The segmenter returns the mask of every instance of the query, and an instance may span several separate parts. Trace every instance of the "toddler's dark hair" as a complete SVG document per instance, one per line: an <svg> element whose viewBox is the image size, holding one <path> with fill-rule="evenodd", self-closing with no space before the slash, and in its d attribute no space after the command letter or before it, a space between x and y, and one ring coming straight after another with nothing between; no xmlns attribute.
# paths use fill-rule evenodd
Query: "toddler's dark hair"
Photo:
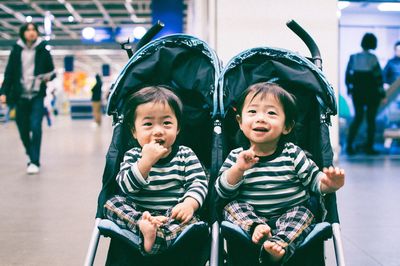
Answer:
<svg viewBox="0 0 400 266"><path fill-rule="evenodd" d="M134 129L134 123L136 110L139 105L144 104L151 102L168 104L173 111L176 117L178 124L178 128L180 127L182 114L183 110L183 105L181 101L177 95L171 90L163 86L148 86L150 87L145 87L137 91L130 95L124 107L124 120L130 130Z"/></svg>

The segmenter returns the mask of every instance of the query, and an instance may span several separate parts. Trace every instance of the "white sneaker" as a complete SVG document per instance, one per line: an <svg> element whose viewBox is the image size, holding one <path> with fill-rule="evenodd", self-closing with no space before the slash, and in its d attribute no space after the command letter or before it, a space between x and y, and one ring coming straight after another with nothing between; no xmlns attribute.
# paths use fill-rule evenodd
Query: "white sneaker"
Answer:
<svg viewBox="0 0 400 266"><path fill-rule="evenodd" d="M27 168L26 172L28 173L26 174L38 174L40 170L38 166L32 163L30 163Z"/></svg>

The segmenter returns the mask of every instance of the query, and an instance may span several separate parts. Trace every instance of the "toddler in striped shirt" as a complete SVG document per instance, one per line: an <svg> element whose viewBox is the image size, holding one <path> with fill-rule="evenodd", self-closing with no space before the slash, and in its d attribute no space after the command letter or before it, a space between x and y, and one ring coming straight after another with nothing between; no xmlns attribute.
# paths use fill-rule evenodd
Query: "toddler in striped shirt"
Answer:
<svg viewBox="0 0 400 266"><path fill-rule="evenodd" d="M198 158L190 148L183 146L178 146L175 142L181 126L182 104L179 98L170 90L161 86L145 87L129 97L126 104L124 118L133 136L137 141L139 145L126 152L118 174L116 180L122 193L111 198L105 205L105 213L107 218L118 224L121 228L128 229L139 236L139 249L143 255L158 254L167 249L187 226L199 221L195 213L202 205L207 193L207 180L206 175Z"/></svg>
<svg viewBox="0 0 400 266"><path fill-rule="evenodd" d="M223 210L223 218L239 226L250 235L254 243L260 245L261 251L265 251L271 261L279 263L284 263L288 260L310 231L314 216L308 205L311 191L321 194L333 192L344 185L344 169L330 167L320 171L316 164L306 156L305 152L294 144L285 140L285 136L289 135L295 124L297 111L294 97L277 84L265 82L252 85L242 94L237 103L237 121L247 143L247 147L241 147L231 151L220 170L220 174L215 184L218 195L223 199L232 200Z"/></svg>

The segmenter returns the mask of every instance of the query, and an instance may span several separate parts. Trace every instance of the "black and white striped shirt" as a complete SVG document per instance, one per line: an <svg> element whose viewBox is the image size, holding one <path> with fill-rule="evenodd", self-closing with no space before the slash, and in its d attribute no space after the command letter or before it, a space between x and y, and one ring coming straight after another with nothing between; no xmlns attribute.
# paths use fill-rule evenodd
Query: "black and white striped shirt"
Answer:
<svg viewBox="0 0 400 266"><path fill-rule="evenodd" d="M206 196L208 183L205 173L197 157L190 148L183 146L175 146L169 156L158 161L151 169L146 179L144 179L139 170L136 162L141 158L141 149L135 147L125 153L124 159L120 167L120 171L116 178L117 182L124 193L136 203L140 207L146 209L164 211L183 201L187 197L193 197L201 206Z"/></svg>
<svg viewBox="0 0 400 266"><path fill-rule="evenodd" d="M280 214L289 208L301 204L309 199L309 189L320 194L320 180L323 174L312 160L308 159L303 151L297 146L292 143L285 143L283 146L279 147L275 153L269 156L264 157L260 157L258 162L250 169L244 172L243 179L235 185L231 185L227 181L226 171L235 164L239 153L244 149L238 148L232 151L228 156L220 170L220 175L215 184L218 195L225 199L233 199L251 204L254 208L256 212L264 216L269 217Z"/></svg>

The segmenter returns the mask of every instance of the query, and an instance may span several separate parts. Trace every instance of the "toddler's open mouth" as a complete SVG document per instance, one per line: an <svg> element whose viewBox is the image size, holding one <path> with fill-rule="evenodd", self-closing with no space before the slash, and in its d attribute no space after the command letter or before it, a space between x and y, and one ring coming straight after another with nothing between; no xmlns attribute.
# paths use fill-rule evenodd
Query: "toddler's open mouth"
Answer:
<svg viewBox="0 0 400 266"><path fill-rule="evenodd" d="M268 132L268 129L267 128L257 127L258 128L254 128L253 130L259 132Z"/></svg>
<svg viewBox="0 0 400 266"><path fill-rule="evenodd" d="M161 145L162 145L166 142L165 141L160 139L156 139L155 142Z"/></svg>

